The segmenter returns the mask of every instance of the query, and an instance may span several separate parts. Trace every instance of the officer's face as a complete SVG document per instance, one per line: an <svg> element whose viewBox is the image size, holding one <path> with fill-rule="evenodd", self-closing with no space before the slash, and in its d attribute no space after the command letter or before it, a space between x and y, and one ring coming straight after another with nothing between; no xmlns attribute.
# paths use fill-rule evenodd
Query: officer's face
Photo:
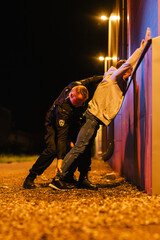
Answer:
<svg viewBox="0 0 160 240"><path fill-rule="evenodd" d="M78 107L82 106L85 101L82 95L80 94L78 95L70 94L69 98L70 96L70 100L73 106Z"/></svg>

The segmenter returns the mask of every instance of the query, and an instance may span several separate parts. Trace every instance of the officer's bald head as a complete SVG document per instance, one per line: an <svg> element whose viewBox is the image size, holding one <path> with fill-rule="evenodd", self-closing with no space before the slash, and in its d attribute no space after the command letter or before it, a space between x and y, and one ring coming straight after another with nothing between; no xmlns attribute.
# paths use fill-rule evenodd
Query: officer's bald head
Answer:
<svg viewBox="0 0 160 240"><path fill-rule="evenodd" d="M80 86L82 85L73 87L69 94L69 97L71 102L75 107L79 107L83 105L83 103L87 100L89 96L87 88L84 86Z"/></svg>

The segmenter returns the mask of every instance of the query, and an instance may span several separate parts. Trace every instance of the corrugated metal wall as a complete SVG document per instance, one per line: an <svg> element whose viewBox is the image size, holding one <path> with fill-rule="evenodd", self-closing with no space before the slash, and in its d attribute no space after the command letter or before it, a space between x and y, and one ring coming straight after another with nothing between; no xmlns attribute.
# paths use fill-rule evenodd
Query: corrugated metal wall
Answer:
<svg viewBox="0 0 160 240"><path fill-rule="evenodd" d="M121 109L115 120L115 128L114 132L115 142L115 148L114 153L110 161L111 165L114 169L122 174L129 180L133 182L142 189L144 189L150 194L152 194L152 49L151 46L142 63L137 71L136 76L128 91ZM130 0L128 3L128 50L129 55L133 53L135 49L139 47L141 41L145 36L146 29L150 26L152 38L158 36L158 28L159 24L158 13L158 0L140 0Z"/></svg>

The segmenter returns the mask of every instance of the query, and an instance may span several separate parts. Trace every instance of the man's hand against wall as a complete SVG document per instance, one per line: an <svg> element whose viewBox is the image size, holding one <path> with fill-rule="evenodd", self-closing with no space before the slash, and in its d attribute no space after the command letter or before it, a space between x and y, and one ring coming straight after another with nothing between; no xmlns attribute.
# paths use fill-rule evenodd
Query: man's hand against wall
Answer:
<svg viewBox="0 0 160 240"><path fill-rule="evenodd" d="M144 48L146 44L146 41L143 39L141 42L141 46L139 46Z"/></svg>
<svg viewBox="0 0 160 240"><path fill-rule="evenodd" d="M150 28L148 27L146 31L145 40L143 39L141 42L141 47L143 47L144 48L147 42L150 38Z"/></svg>
<svg viewBox="0 0 160 240"><path fill-rule="evenodd" d="M146 43L151 37L150 35L151 35L149 26L146 31L145 39Z"/></svg>

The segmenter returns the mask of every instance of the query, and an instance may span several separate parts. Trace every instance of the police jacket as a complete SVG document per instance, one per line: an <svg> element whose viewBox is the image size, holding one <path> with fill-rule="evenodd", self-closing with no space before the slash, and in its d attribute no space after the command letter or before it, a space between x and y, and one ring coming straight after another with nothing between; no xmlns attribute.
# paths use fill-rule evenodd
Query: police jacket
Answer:
<svg viewBox="0 0 160 240"><path fill-rule="evenodd" d="M48 133L53 131L53 129L54 129L56 137L55 138L57 149L57 158L62 160L67 153L69 149L70 141L75 142L80 126L80 118L81 120L83 114L87 107L88 103L88 102L93 96L95 90L98 85L102 80L103 76L94 76L92 77L71 83L66 87L65 87L57 99L56 99L46 115L45 126L47 130ZM84 85L88 90L89 94L89 98L84 105L85 106L79 107L75 107L72 105L68 96L72 88L79 85Z"/></svg>

